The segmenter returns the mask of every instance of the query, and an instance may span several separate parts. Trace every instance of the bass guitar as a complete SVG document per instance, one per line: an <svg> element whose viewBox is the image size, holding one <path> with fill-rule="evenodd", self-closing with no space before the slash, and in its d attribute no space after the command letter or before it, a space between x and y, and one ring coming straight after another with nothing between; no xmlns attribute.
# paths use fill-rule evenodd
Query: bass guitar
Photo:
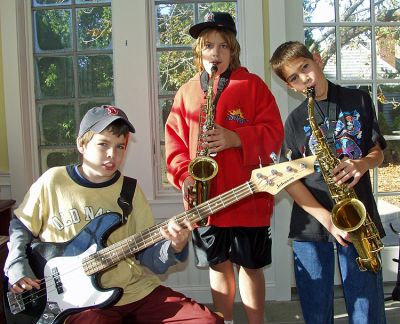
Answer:
<svg viewBox="0 0 400 324"><path fill-rule="evenodd" d="M168 220L147 229L109 246L105 246L107 236L114 230L121 225L121 214L111 212L99 216L94 219L73 239L64 243L52 243L40 242L32 244L28 256L30 264L37 278L41 279L40 289L35 289L17 294L8 291L5 309L8 323L62 324L68 315L90 308L99 308L109 306L117 302L122 294L122 289L117 287L106 289L102 288L99 282L101 273L126 258L133 256L140 251L163 239L159 228L167 228ZM251 179L245 183L198 205L174 217L179 224L183 225L183 221L187 219L193 224L257 192L265 192L275 195L285 187L297 180L314 172L315 156L308 157L269 166L253 170Z"/></svg>

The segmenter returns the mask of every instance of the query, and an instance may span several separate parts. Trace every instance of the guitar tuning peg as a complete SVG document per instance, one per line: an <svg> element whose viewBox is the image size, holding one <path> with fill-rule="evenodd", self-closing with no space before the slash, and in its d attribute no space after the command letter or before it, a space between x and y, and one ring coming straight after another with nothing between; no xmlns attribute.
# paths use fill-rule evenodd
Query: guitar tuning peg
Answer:
<svg viewBox="0 0 400 324"><path fill-rule="evenodd" d="M262 168L262 163L260 155L259 158L259 167Z"/></svg>
<svg viewBox="0 0 400 324"><path fill-rule="evenodd" d="M272 152L270 155L270 157L274 164L278 164L279 160L278 162L278 158L275 152Z"/></svg>
<svg viewBox="0 0 400 324"><path fill-rule="evenodd" d="M291 155L292 157L292 150L288 149L285 151L285 157L290 161L292 160Z"/></svg>

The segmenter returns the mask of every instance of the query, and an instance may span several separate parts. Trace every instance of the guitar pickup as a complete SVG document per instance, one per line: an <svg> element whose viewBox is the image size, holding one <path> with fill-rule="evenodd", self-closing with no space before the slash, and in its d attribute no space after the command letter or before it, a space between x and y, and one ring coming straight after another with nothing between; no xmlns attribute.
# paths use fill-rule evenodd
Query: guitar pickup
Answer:
<svg viewBox="0 0 400 324"><path fill-rule="evenodd" d="M23 297L21 293L18 293L16 294L9 291L8 293L7 291L7 297L11 313L15 315L25 310L25 305L23 301Z"/></svg>
<svg viewBox="0 0 400 324"><path fill-rule="evenodd" d="M52 268L51 270L53 279L55 284L56 289L58 294L62 294L64 292L62 282L61 283L59 272L57 268Z"/></svg>

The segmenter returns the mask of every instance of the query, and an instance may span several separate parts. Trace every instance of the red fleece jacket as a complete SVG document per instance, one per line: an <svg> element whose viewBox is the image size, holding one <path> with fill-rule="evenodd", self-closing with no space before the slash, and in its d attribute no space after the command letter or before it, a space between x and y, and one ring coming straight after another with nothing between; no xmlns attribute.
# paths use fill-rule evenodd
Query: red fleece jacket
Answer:
<svg viewBox="0 0 400 324"><path fill-rule="evenodd" d="M211 187L210 198L225 192L249 180L253 169L258 168L261 160L263 167L271 163L270 156L271 152L279 153L283 138L283 127L279 110L272 94L264 82L256 75L248 72L247 68L241 67L232 72L228 85L222 93L216 107L215 122L225 128L235 131L240 138L242 146L238 148L232 148L219 152L215 158L219 168L217 176L211 180ZM189 176L188 167L190 162L196 155L199 127L199 109L205 102L205 96L200 85L200 75L196 74L193 78L183 85L178 91L165 127L167 174L169 181L180 190L184 180ZM270 220L273 208L273 196L266 193L257 193L240 201L209 217L209 224L221 227L234 227L238 226L255 227L270 225ZM214 94L219 80L217 76L214 86Z"/></svg>

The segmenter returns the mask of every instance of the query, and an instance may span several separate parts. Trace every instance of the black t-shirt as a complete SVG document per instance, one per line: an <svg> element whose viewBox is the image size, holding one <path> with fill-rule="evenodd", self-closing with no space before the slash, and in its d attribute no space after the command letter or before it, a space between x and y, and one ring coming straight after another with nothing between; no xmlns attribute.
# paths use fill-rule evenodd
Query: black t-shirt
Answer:
<svg viewBox="0 0 400 324"><path fill-rule="evenodd" d="M329 82L328 100L316 102L315 107L315 117L322 131L328 138L328 142L338 158L342 158L346 156L351 159L359 159L367 155L369 150L378 143L383 150L386 146L386 142L380 132L373 105L369 94L361 90L345 88ZM285 123L285 138L280 161L287 160L284 153L289 148L292 152L291 158L295 159L314 154L315 140L311 133L311 128L308 120L307 99L293 111L289 115ZM289 238L314 241L329 239L329 232L315 219L294 202L291 217ZM379 230L381 237L386 236L384 231L373 195L369 172L366 172L354 188L359 200L363 202L367 211L370 215ZM301 180L319 202L330 211L334 207L326 184L317 165L316 172L306 177Z"/></svg>

